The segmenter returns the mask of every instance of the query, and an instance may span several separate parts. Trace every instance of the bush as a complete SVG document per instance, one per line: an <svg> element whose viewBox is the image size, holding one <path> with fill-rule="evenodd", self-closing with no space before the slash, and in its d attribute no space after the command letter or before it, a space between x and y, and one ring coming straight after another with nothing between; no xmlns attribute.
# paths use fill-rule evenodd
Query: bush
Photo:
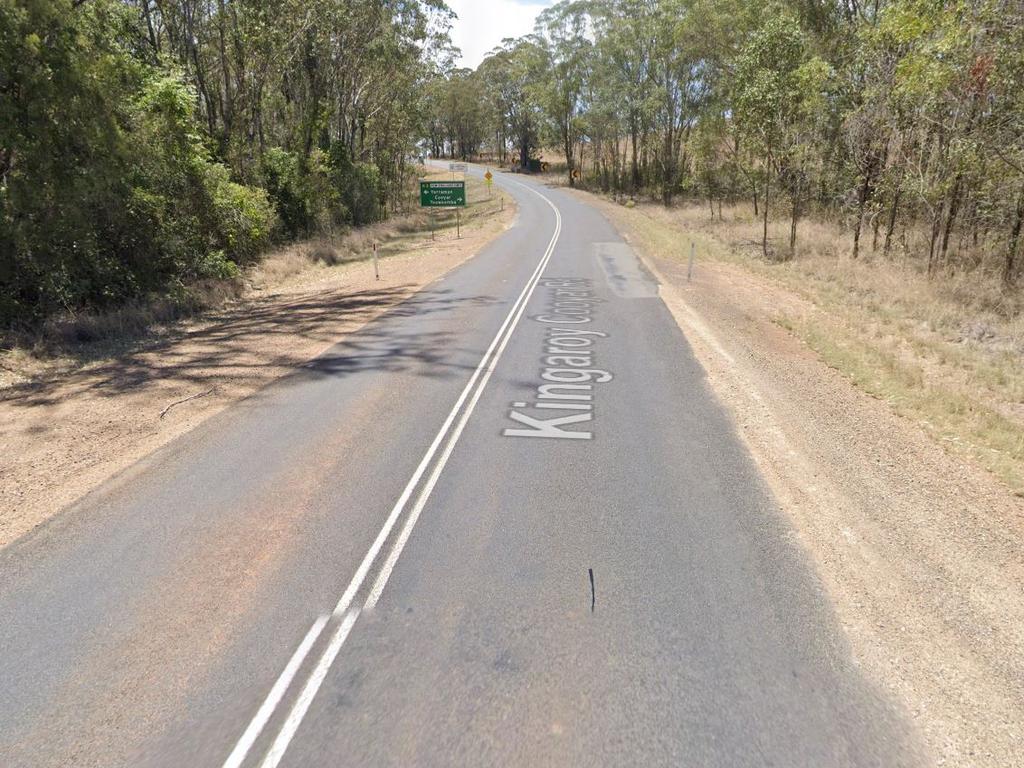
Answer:
<svg viewBox="0 0 1024 768"><path fill-rule="evenodd" d="M352 161L347 147L337 141L331 147L328 162L331 181L348 213L348 222L355 226L360 226L381 220L383 211L381 203L382 195L382 182L380 172L375 165Z"/></svg>
<svg viewBox="0 0 1024 768"><path fill-rule="evenodd" d="M260 160L258 178L267 189L240 184L212 154L213 141L197 115L197 95L167 60L156 63L133 44L143 36L137 9L116 0L89 2L71 12L62 0L36 0L26 3L0 1L0 328L41 325L48 317L108 312L115 308L184 295L197 280L233 278L274 240L289 240L381 219L382 182L376 166L353 162L340 144L327 155L317 149L306 159L281 148L269 149Z"/></svg>
<svg viewBox="0 0 1024 768"><path fill-rule="evenodd" d="M210 164L206 170L204 185L212 203L212 212L215 218L214 244L217 251L222 252L231 262L240 265L252 262L268 247L277 224L277 217L266 191L260 188L249 187L230 181L227 169L220 165Z"/></svg>
<svg viewBox="0 0 1024 768"><path fill-rule="evenodd" d="M270 243L278 220L265 190L231 182L228 170L222 165L212 162L200 134L194 113L195 94L175 77L160 77L148 81L136 105L134 134L135 153L140 159L133 177L133 207L144 223L150 221L148 242L142 251L150 268L158 265L165 282L171 280L231 277L237 273L237 266L253 261Z"/></svg>
<svg viewBox="0 0 1024 768"><path fill-rule="evenodd" d="M342 226L349 221L348 213L336 188L332 184L322 154L316 150L305 164L298 156L281 148L272 148L265 153L262 165L262 175L264 183L282 224L282 235L289 240L306 237Z"/></svg>
<svg viewBox="0 0 1024 768"><path fill-rule="evenodd" d="M271 148L265 153L262 163L262 179L268 194L281 221L281 234L288 239L294 239L308 232L314 219L309 188L299 166L298 158L292 153L280 148Z"/></svg>

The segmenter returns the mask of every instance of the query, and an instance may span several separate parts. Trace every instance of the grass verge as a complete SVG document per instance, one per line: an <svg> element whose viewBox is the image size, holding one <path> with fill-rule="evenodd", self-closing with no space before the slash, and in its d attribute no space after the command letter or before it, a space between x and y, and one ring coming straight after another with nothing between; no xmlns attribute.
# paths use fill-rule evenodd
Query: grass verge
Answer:
<svg viewBox="0 0 1024 768"><path fill-rule="evenodd" d="M896 412L920 424L947 449L973 459L997 476L1017 495L1024 495L1024 296L1003 289L995 277L978 273L926 277L906 255L890 260L869 254L854 261L850 239L836 224L803 221L794 259L767 263L760 254L758 223L747 210L728 207L712 220L707 208L685 205L667 210L657 204L639 203L633 207L611 206L611 217L646 254L685 261L690 241L696 245L698 268L702 262L725 263L743 268L777 287L796 294L812 303L816 310L809 314L772 313L772 320L802 339L825 363L843 374L858 388L889 403ZM769 232L778 244L786 242L788 222L775 222Z"/></svg>
<svg viewBox="0 0 1024 768"><path fill-rule="evenodd" d="M112 311L100 313L81 312L51 318L39 328L7 334L0 338L0 391L9 386L66 373L86 365L106 361L175 337L180 331L183 320L197 320L237 302L275 291L311 285L330 277L333 270L371 259L375 243L380 260L429 247L432 243L456 238L456 212L447 210L430 213L416 207L404 213L392 215L388 220L356 229L324 235L273 249L236 279L200 281L183 287L169 295L132 302ZM503 206L499 191L489 196L484 181L467 177L467 205L459 215L462 232L471 233L488 225ZM424 178L450 178L427 167Z"/></svg>

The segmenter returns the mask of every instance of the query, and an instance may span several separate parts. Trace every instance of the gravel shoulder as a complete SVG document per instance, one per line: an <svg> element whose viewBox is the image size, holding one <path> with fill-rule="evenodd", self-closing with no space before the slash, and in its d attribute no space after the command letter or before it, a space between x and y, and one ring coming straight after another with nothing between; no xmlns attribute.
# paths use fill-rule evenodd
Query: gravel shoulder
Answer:
<svg viewBox="0 0 1024 768"><path fill-rule="evenodd" d="M599 207L633 245L661 283L661 293L706 371L711 385L727 409L824 580L857 661L874 681L906 704L938 765L1003 767L1024 764L1024 501L970 459L947 451L920 424L896 414L888 403L865 394L774 319L781 313L810 322L828 309L736 264L700 261L690 282L684 258L661 254L645 231L651 223L636 212L586 194L586 201Z"/></svg>
<svg viewBox="0 0 1024 768"><path fill-rule="evenodd" d="M380 262L381 279L375 279L372 261L363 260L328 267L311 264L298 273L289 268L287 275L200 319L178 325L162 338L123 355L82 365L54 365L18 382L17 378L0 388L0 549L18 539L138 460L189 431L219 411L289 373L471 257L510 226L516 211L510 202L499 209L496 199L456 239L454 229L399 239L401 244L389 246Z"/></svg>

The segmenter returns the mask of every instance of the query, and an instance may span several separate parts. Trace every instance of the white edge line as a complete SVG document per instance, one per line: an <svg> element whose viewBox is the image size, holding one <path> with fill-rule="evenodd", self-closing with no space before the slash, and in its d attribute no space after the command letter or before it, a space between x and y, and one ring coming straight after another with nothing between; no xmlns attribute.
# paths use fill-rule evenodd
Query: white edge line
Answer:
<svg viewBox="0 0 1024 768"><path fill-rule="evenodd" d="M305 658L329 619L326 614L318 618L310 628L273 686L246 730L225 762L222 768L239 768L290 685Z"/></svg>
<svg viewBox="0 0 1024 768"><path fill-rule="evenodd" d="M359 610L349 610L351 604L419 482L484 369L488 369L469 409L471 411L487 382L551 256L561 231L561 214L557 207L542 193L521 182L509 180L539 196L556 214L556 227L544 255L517 299L409 481L331 615L345 617L295 704L260 768L274 768L282 757L359 614ZM288 686L286 683L268 711L263 722L258 724L253 741L272 714ZM233 757L263 711L263 706L232 752ZM446 447L442 467L454 446L454 440ZM426 497L421 494L416 503L420 510L425 503ZM431 490L440 471L432 473ZM238 768L233 764L225 763L224 768ZM458 429L460 434L465 423L463 418ZM402 551L400 547L393 559ZM388 574L395 563L391 562Z"/></svg>

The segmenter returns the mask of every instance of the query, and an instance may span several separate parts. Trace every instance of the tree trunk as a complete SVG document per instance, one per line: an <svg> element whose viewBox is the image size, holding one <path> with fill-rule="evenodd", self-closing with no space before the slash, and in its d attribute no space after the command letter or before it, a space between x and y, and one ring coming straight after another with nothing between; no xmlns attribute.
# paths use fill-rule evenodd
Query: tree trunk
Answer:
<svg viewBox="0 0 1024 768"><path fill-rule="evenodd" d="M770 184L771 174L771 158L769 152L766 163L765 190L765 194L763 214L763 228L762 247L764 256L768 258L767 238L769 207Z"/></svg>
<svg viewBox="0 0 1024 768"><path fill-rule="evenodd" d="M883 252L886 257L890 255L891 244L896 222L898 209L900 198L900 190L896 189L890 209L885 239Z"/></svg>
<svg viewBox="0 0 1024 768"><path fill-rule="evenodd" d="M1022 185L1017 203L1015 217L1010 236L1005 258L1002 277L1004 284L1011 285L1015 282L1018 270L1017 259L1017 253L1022 231L1024 227L1024 185Z"/></svg>
<svg viewBox="0 0 1024 768"><path fill-rule="evenodd" d="M567 165L568 182L570 187L575 187L575 182L573 173L575 166L574 146L571 138L568 123L563 128L563 147Z"/></svg>
<svg viewBox="0 0 1024 768"><path fill-rule="evenodd" d="M230 75L226 52L226 13L224 0L218 0L218 21L219 53L224 89L223 101L221 109L224 126L222 142L223 143L222 152L226 152L229 143L233 120L233 104Z"/></svg>
<svg viewBox="0 0 1024 768"><path fill-rule="evenodd" d="M638 158L638 128L634 123L631 127L632 159L631 168L631 194L635 195L640 185L640 172Z"/></svg>
<svg viewBox="0 0 1024 768"><path fill-rule="evenodd" d="M150 43L154 51L154 55L159 54L159 46L152 20L150 4L151 0L142 0L143 13L147 28L148 35Z"/></svg>
<svg viewBox="0 0 1024 768"><path fill-rule="evenodd" d="M931 276L935 267L936 257L936 247L941 227L941 216L937 213L933 213L933 220L931 230L927 268L927 274Z"/></svg>
<svg viewBox="0 0 1024 768"><path fill-rule="evenodd" d="M946 218L941 247L941 259L942 263L946 263L949 242L951 233L959 208L961 187L962 185L962 174L958 173L955 179L953 188L946 206Z"/></svg>
<svg viewBox="0 0 1024 768"><path fill-rule="evenodd" d="M863 180L858 193L858 213L854 233L853 259L858 258L860 237L863 224L864 212L867 202L871 194L871 183L874 165L873 160L869 159L863 175Z"/></svg>
<svg viewBox="0 0 1024 768"><path fill-rule="evenodd" d="M790 254L790 258L795 257L795 247L797 231L797 225L800 212L800 194L798 189L794 194L792 204L792 210L789 247Z"/></svg>

